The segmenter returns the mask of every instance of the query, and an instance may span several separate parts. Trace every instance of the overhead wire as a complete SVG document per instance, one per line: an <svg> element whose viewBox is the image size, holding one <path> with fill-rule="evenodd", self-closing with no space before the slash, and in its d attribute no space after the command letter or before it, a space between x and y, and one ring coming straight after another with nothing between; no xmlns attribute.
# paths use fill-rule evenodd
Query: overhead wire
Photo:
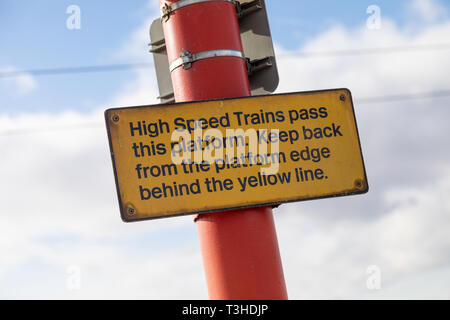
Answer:
<svg viewBox="0 0 450 320"><path fill-rule="evenodd" d="M430 99L450 97L450 89L446 90L442 90L408 94L398 94L382 96L378 96L358 98L354 98L355 104L386 103L413 100ZM25 135L54 132L59 132L82 129L95 129L104 128L105 124L101 122L91 122L87 123L83 123L70 125L46 127L26 129L8 130L0 131L0 137Z"/></svg>
<svg viewBox="0 0 450 320"><path fill-rule="evenodd" d="M123 71L150 68L155 64L148 62L137 62L139 63L115 64L88 66L67 67L53 68L47 68L20 70L0 71L0 78L6 78L19 77L25 75L39 76L58 75L73 74L106 72ZM294 52L295 55L305 58L338 57L343 56L365 55L378 54L388 54L404 52L414 52L433 51L450 50L450 43L437 43L433 44L409 45L397 46L351 49L340 50L320 51L304 51ZM284 56L283 53L277 56Z"/></svg>
<svg viewBox="0 0 450 320"><path fill-rule="evenodd" d="M0 78L9 78L27 75L39 76L105 72L109 72L148 68L152 67L154 63L129 63L127 64L115 64L90 66L52 68L47 68L24 70L13 70L0 72ZM450 50L450 43L439 43L435 44L398 46L371 48L366 48L342 50L320 51L315 52L311 51L298 52L297 55L305 58L316 57L330 57L377 54L385 54L403 52L414 52L444 50ZM450 97L450 89L427 92L402 94L395 94L391 95L355 98L355 102L359 104L365 104L402 101L424 99ZM51 127L22 130L14 130L0 131L0 136L26 135L30 134L72 130L77 129L99 128L105 125L101 123L84 123L69 126Z"/></svg>

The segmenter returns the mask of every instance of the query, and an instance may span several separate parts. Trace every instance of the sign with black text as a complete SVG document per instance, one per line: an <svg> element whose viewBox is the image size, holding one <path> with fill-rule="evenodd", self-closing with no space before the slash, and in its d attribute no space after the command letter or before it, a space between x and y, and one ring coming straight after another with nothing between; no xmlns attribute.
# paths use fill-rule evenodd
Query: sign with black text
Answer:
<svg viewBox="0 0 450 320"><path fill-rule="evenodd" d="M105 115L122 218L126 222L247 207L278 205L287 202L364 193L368 191L368 186L353 107L351 93L346 89L329 90L171 104L108 109Z"/></svg>

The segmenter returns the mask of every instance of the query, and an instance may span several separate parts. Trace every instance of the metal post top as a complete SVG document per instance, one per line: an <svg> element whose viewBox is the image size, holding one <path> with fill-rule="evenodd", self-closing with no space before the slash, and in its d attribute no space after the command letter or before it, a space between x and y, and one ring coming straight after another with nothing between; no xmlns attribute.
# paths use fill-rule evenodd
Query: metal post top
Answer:
<svg viewBox="0 0 450 320"><path fill-rule="evenodd" d="M224 1L234 6L237 13L241 38L242 46L250 82L252 95L268 94L274 92L278 85L279 80L277 67L266 9L265 0L182 0L174 2L168 0L166 10L176 10L176 8L192 4L204 2L206 8L208 1L213 8L214 1ZM174 92L171 76L172 71L180 67L186 70L192 67L196 60L203 55L186 51L183 59L181 54L169 61L163 29L163 25L168 22L175 12L171 12L164 17L166 19L159 18L153 21L150 30L151 45L157 76L160 99L163 103L173 102ZM203 48L206 52L215 49L222 51L232 47L221 45L216 47ZM235 54L216 54L211 56L229 56L241 58L239 53ZM185 42L178 52L189 50L189 46ZM166 4L161 0L161 8ZM223 4L223 8L232 6ZM218 6L222 2L215 2ZM192 28L192 25L186 28ZM234 45L233 49L237 49Z"/></svg>
<svg viewBox="0 0 450 320"><path fill-rule="evenodd" d="M220 1L224 2L235 3L235 0L180 0L180 1L170 4L165 3L160 9L162 18L166 22L170 16L171 13L181 8L194 4L206 2Z"/></svg>

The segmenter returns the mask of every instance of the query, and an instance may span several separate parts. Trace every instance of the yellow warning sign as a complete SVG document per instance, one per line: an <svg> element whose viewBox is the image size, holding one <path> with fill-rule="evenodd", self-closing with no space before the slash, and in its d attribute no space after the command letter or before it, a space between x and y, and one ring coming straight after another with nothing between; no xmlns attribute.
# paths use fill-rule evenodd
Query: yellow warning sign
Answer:
<svg viewBox="0 0 450 320"><path fill-rule="evenodd" d="M364 193L369 191L358 134L350 91L346 89L330 90L172 104L108 109L105 115L122 219L127 222L139 220L257 206L276 205L287 202Z"/></svg>

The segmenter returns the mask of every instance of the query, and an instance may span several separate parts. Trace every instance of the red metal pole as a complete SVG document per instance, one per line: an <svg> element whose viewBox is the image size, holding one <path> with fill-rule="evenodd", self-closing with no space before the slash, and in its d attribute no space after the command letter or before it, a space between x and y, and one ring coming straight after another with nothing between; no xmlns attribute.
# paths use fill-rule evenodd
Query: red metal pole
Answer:
<svg viewBox="0 0 450 320"><path fill-rule="evenodd" d="M198 215L195 219L197 224L209 295L212 300L233 299L241 300L254 299L288 299L272 211L270 207L264 207ZM226 49L242 51L242 47L236 12L233 3L219 0L195 3L174 11L163 24L169 63L178 58L184 49L193 53L211 50ZM216 57L194 62L191 68L186 70L180 67L171 72L176 102L246 96L251 95L245 61L238 57ZM161 6L178 2L178 0L159 0Z"/></svg>

